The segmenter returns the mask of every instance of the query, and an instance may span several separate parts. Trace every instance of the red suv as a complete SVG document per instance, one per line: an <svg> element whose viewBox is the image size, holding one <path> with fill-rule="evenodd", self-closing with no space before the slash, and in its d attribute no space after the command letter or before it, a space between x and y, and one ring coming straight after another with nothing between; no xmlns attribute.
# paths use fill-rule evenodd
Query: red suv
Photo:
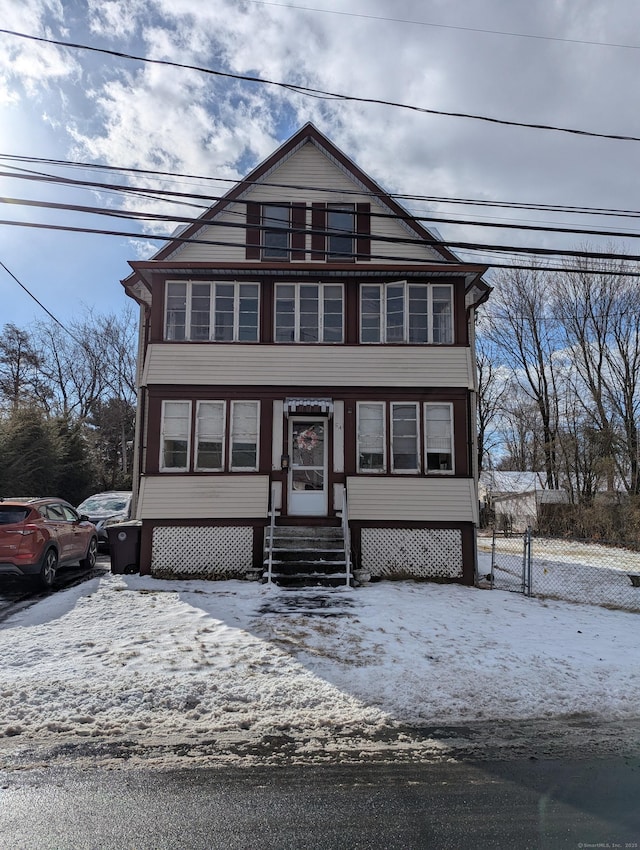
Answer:
<svg viewBox="0 0 640 850"><path fill-rule="evenodd" d="M95 526L64 500L53 498L18 498L14 499L0 499L0 576L35 577L48 589L53 585L57 569L79 563L82 568L91 569L95 566L97 554L97 534Z"/></svg>

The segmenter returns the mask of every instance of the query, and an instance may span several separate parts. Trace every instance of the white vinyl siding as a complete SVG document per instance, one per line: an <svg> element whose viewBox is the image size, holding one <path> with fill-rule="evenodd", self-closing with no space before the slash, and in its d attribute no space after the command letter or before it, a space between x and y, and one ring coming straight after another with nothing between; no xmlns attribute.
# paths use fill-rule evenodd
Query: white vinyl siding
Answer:
<svg viewBox="0 0 640 850"><path fill-rule="evenodd" d="M362 343L449 344L453 342L453 289L452 285L414 284L403 280L384 284L363 284L360 289L360 338Z"/></svg>
<svg viewBox="0 0 640 850"><path fill-rule="evenodd" d="M386 472L386 465L385 404L381 402L361 402L357 404L358 451L358 472Z"/></svg>
<svg viewBox="0 0 640 850"><path fill-rule="evenodd" d="M476 487L472 479L420 477L356 476L347 478L347 486L350 520L363 521L391 521L400 523L404 521L423 522L427 521L444 523L457 522L478 522Z"/></svg>
<svg viewBox="0 0 640 850"><path fill-rule="evenodd" d="M243 201L282 204L284 192L288 201L310 205L315 202L333 204L340 203L371 203L371 211L388 215L391 211L364 190L360 184L355 182L341 164L333 160L310 142L295 151L264 177L264 184L258 183L243 196ZM225 223L238 224L245 216L245 206L230 204L212 223L208 223L196 234L203 242L186 244L177 248L170 259L197 262L245 262L246 230L238 227L224 227ZM386 263L427 262L434 259L442 260L442 256L426 242L399 245L392 242L377 241L375 235L416 240L417 234L398 219L391 217L377 218L374 214L371 219L371 253L384 258ZM207 240L225 244L205 244ZM318 187L313 189L297 187Z"/></svg>
<svg viewBox="0 0 640 850"><path fill-rule="evenodd" d="M258 341L259 287L257 283L170 281L167 285L165 317L165 339L171 341L210 341L225 342L236 341L243 342Z"/></svg>
<svg viewBox="0 0 640 850"><path fill-rule="evenodd" d="M474 369L469 348L458 346L445 347L421 346L337 346L299 345L293 358L289 346L263 346L257 358L255 346L236 344L232 346L194 343L177 349L174 345L157 343L148 346L142 386L158 384L208 386L214 374L216 384L225 386L258 385L268 386L294 384L309 386L354 386L370 387L387 386L410 387L417 386L474 388Z"/></svg>
<svg viewBox="0 0 640 850"><path fill-rule="evenodd" d="M191 414L191 403L180 401L163 401L162 406L161 435L161 448L160 469L167 471L186 471L189 465Z"/></svg>
<svg viewBox="0 0 640 850"><path fill-rule="evenodd" d="M451 404L426 403L424 407L425 423L425 451L426 469L428 473L439 472L453 472L454 468L453 449L453 408Z"/></svg>
<svg viewBox="0 0 640 850"><path fill-rule="evenodd" d="M224 469L225 421L225 403L221 401L200 401L197 405L196 430L196 451L195 466L196 470L215 471L220 471Z"/></svg>
<svg viewBox="0 0 640 850"><path fill-rule="evenodd" d="M184 476L147 476L142 478L139 499L138 518L145 520L188 520L202 519L208 522L217 519L239 519L266 518L268 511L269 476L254 475L241 476L220 475Z"/></svg>
<svg viewBox="0 0 640 850"><path fill-rule="evenodd" d="M231 470L256 470L258 461L259 409L259 403L255 401L233 401L232 405L231 420Z"/></svg>

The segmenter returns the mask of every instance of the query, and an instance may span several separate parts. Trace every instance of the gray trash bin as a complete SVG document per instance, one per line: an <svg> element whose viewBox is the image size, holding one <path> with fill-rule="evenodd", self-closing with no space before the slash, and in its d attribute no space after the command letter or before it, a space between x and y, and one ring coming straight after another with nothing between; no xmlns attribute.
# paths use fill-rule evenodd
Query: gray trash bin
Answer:
<svg viewBox="0 0 640 850"><path fill-rule="evenodd" d="M111 562L111 573L118 574L139 573L139 564L141 529L142 522L138 521L130 521L112 525L107 528Z"/></svg>

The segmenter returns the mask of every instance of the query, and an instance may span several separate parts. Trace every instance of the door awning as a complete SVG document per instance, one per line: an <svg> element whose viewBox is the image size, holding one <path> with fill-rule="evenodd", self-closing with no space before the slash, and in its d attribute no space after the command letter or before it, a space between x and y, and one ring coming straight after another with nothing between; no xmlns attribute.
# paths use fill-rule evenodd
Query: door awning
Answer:
<svg viewBox="0 0 640 850"><path fill-rule="evenodd" d="M286 398L284 404L284 411L286 415L295 414L320 414L331 415L333 412L333 400L328 398Z"/></svg>

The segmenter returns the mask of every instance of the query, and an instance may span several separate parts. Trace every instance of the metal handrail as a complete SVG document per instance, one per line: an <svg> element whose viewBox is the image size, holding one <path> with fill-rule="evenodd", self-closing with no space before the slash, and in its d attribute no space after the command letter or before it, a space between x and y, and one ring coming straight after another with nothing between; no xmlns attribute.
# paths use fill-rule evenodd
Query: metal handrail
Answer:
<svg viewBox="0 0 640 850"><path fill-rule="evenodd" d="M267 583L272 584L273 549L276 510L275 507L275 484L272 484L271 493L271 502L269 514L270 516L270 523L267 541Z"/></svg>
<svg viewBox="0 0 640 850"><path fill-rule="evenodd" d="M351 559L351 554L350 535L348 519L348 508L346 487L343 487L342 510L342 526L344 543L345 557L346 583L347 587L351 585L351 574L352 570Z"/></svg>

